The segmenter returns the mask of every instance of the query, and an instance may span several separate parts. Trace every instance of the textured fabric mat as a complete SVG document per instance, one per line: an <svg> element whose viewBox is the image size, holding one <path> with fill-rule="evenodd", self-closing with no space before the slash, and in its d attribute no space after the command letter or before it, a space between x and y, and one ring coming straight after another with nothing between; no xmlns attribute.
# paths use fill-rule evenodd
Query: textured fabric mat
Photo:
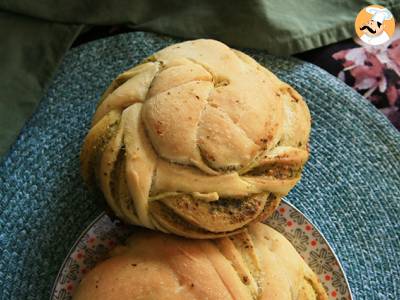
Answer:
<svg viewBox="0 0 400 300"><path fill-rule="evenodd" d="M102 210L96 205L95 197L86 190L79 173L79 152L82 141L88 129L95 105L101 94L115 76L153 52L175 41L155 34L135 32L96 41L70 51L64 60L51 86L35 114L26 125L10 152L0 165L0 287L0 299L48 299L53 282L64 258L80 233ZM400 135L376 109L343 83L315 66L295 60L282 59L251 51L254 57L296 88L306 99L313 116L313 127L311 141L311 158L306 167L302 180L287 198L310 218L321 230L333 247L342 263L347 274L355 299L400 299L398 281L400 274L399 210L400 196Z"/></svg>

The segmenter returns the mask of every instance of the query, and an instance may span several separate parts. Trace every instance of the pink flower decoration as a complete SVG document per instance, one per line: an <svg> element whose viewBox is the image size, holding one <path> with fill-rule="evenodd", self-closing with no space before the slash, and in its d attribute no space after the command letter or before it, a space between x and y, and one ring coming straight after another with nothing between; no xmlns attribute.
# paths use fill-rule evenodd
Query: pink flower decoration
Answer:
<svg viewBox="0 0 400 300"><path fill-rule="evenodd" d="M386 45L377 47L358 47L346 50L342 50L337 52L331 56L342 64L343 70L338 73L338 78L344 81L346 80L346 74L350 75L354 80L353 88L363 94L366 98L382 107L382 112L389 116L395 114L400 113L400 56L400 35L392 39L392 42ZM387 99L382 101L382 95Z"/></svg>

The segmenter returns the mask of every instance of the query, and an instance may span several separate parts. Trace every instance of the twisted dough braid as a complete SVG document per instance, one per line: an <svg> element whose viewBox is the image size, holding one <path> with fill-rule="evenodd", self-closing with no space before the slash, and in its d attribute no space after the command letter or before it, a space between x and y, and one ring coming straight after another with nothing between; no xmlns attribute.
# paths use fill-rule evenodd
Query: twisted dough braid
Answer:
<svg viewBox="0 0 400 300"><path fill-rule="evenodd" d="M280 234L266 225L259 223L251 225L242 232L232 236L211 240L191 240L154 232L135 232L128 240L125 246L119 246L113 250L112 257L99 265L84 278L74 296L74 300L99 299L160 299L167 300L194 299L279 300L328 300L325 290L315 274L304 261L289 242Z"/></svg>
<svg viewBox="0 0 400 300"><path fill-rule="evenodd" d="M105 92L96 110L90 130L86 138L81 152L82 172L87 182L100 188L114 213L127 222L189 237L208 238L234 233L250 223L267 217L300 178L301 170L308 157L307 145L310 129L310 115L306 104L298 93L248 56L214 40L195 40L169 46L150 57L143 63L119 75Z"/></svg>

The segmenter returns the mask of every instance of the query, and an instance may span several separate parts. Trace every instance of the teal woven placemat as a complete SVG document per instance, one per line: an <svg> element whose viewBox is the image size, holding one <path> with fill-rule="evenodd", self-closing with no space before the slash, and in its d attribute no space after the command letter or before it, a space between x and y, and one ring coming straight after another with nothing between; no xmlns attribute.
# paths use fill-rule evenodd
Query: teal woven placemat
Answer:
<svg viewBox="0 0 400 300"><path fill-rule="evenodd" d="M176 40L148 33L135 32L96 41L70 51L64 60L51 86L35 114L27 124L9 153L0 165L0 250L0 299L47 299L50 295L51 287L64 258L80 233L92 219L100 213L95 197L85 189L79 173L79 151L97 101L106 87L117 74L159 49L171 44ZM315 66L295 60L272 57L256 51L250 51L251 55L267 66L280 77L294 86L305 98L312 112L313 126L311 141L311 158L306 167L303 178L287 199L305 213L323 232L338 255L348 276L355 299L400 299L398 281L400 277L400 243L399 239L400 193L400 136L384 117L360 96L336 79Z"/></svg>

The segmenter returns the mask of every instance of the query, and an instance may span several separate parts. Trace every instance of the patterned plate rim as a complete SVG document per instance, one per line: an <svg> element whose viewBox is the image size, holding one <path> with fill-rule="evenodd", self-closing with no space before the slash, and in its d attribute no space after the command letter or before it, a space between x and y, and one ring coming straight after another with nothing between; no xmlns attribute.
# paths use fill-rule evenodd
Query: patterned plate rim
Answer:
<svg viewBox="0 0 400 300"><path fill-rule="evenodd" d="M103 211L91 222L88 224L78 237L70 248L61 265L58 272L52 288L49 300L51 300L54 298L54 294L58 283L69 258L70 258L79 243L93 226L101 219L106 215L106 211Z"/></svg>
<svg viewBox="0 0 400 300"><path fill-rule="evenodd" d="M53 300L55 291L60 278L69 258L70 258L79 243L94 225L106 215L106 214L103 210L92 222L91 221L81 233L70 248L61 265L58 272L53 284L49 300ZM347 277L343 267L338 257L332 248L330 244L320 229L302 212L296 207L292 204L284 199L282 199L282 202L304 217L307 222L318 232L323 239L338 265L338 267L343 277L350 296L350 300L354 300L350 285Z"/></svg>
<svg viewBox="0 0 400 300"><path fill-rule="evenodd" d="M333 249L323 233L322 232L319 227L314 224L307 216L296 207L295 206L284 199L282 199L282 202L289 206L300 214L304 216L304 217L313 227L318 232L325 242L328 248L331 252L335 259L338 264L338 267L344 278L347 288L349 292L350 300L354 300L350 285L347 277L343 267L340 260ZM71 251L69 254L73 253ZM55 288L56 284L56 282L54 286Z"/></svg>

